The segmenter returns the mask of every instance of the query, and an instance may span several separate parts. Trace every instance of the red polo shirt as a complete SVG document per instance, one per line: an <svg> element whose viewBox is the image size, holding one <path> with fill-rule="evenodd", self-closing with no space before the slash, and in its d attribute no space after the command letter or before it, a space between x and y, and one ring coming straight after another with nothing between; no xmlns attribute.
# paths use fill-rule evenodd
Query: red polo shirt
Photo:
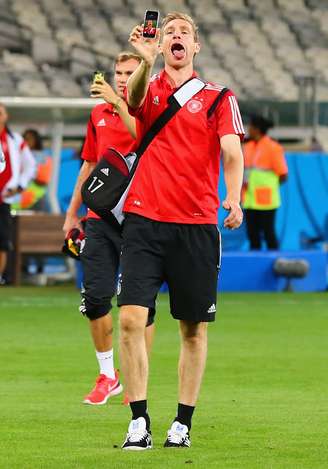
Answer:
<svg viewBox="0 0 328 469"><path fill-rule="evenodd" d="M83 160L94 162L99 161L107 148L112 147L124 154L129 152L135 141L130 134L118 113L114 110L112 105L106 103L97 105L92 110L88 123L86 136L83 147L81 156ZM95 213L88 209L88 218L100 218Z"/></svg>
<svg viewBox="0 0 328 469"><path fill-rule="evenodd" d="M193 224L217 224L217 211L219 206L218 193L220 138L228 134L237 134L242 138L244 134L243 126L236 98L231 91L226 94L210 120L207 119L207 111L223 87L212 83L207 83L205 88L188 101L159 133L142 156L124 207L124 212L131 212L157 221ZM164 70L160 74L153 76L143 105L137 109L128 109L138 120L138 141L154 121L167 106L167 99L174 91Z"/></svg>

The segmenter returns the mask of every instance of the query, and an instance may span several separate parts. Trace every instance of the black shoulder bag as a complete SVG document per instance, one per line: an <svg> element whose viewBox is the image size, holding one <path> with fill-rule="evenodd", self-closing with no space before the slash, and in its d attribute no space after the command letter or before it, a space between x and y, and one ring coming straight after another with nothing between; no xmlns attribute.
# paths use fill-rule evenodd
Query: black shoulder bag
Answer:
<svg viewBox="0 0 328 469"><path fill-rule="evenodd" d="M197 78L192 78L186 82L168 98L168 106L152 125L149 130L145 135L137 150L124 155L112 148L108 149L103 156L82 186L81 191L83 201L87 206L104 220L108 222L117 229L121 231L124 218L123 207L135 173L140 158L154 138L169 121L191 98L205 87L205 83L201 80ZM213 114L219 102L228 89L224 88L216 98L208 111L208 117Z"/></svg>

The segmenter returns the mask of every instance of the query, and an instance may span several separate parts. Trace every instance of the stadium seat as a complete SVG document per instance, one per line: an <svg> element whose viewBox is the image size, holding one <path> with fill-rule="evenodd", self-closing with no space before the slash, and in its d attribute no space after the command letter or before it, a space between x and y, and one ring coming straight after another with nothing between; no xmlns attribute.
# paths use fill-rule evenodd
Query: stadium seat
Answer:
<svg viewBox="0 0 328 469"><path fill-rule="evenodd" d="M4 71L1 62L0 63L0 96L5 96L16 93L15 92L15 85L13 81L12 76L9 72Z"/></svg>
<svg viewBox="0 0 328 469"><path fill-rule="evenodd" d="M47 87L44 81L36 76L33 78L23 78L20 80L18 80L17 89L18 94L20 95L34 97L45 97L49 96L49 92Z"/></svg>
<svg viewBox="0 0 328 469"><path fill-rule="evenodd" d="M32 40L31 49L33 58L36 64L42 64L44 63L55 64L60 62L60 54L58 45L53 39L49 37L39 36L35 35Z"/></svg>
<svg viewBox="0 0 328 469"><path fill-rule="evenodd" d="M28 72L37 72L38 70L34 62L30 56L25 54L13 53L8 51L4 51L3 56L3 63L8 66L11 70L15 71Z"/></svg>
<svg viewBox="0 0 328 469"><path fill-rule="evenodd" d="M88 88L91 75L96 67L101 67L111 73L113 58L123 49L128 48L128 37L131 29L143 19L145 10L150 8L159 9L162 16L173 10L180 10L193 16L199 25L202 52L196 62L199 72L215 80L222 76L227 85L235 89L240 96L285 100L297 99L298 93L297 78L303 74L316 74L319 83L318 96L326 96L328 92L328 3L320 0L267 0L262 2L255 0L156 0L153 7L148 0L96 0L55 0L0 0L0 52L4 51L2 64L11 76L6 82L11 90L17 81L17 72L37 72L42 63L49 63L69 72L76 81L71 90L75 95ZM51 93L60 91L52 81L45 77ZM155 69L160 68L160 59ZM20 85L20 94L25 90ZM77 52L77 45L82 49Z"/></svg>

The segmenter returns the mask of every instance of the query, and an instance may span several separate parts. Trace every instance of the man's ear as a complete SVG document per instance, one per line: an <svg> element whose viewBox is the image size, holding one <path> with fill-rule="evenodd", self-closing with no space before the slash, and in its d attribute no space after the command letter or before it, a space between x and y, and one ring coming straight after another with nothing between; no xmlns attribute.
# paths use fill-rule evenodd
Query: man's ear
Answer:
<svg viewBox="0 0 328 469"><path fill-rule="evenodd" d="M163 54L163 50L162 45L160 42L158 46L159 52L161 54Z"/></svg>
<svg viewBox="0 0 328 469"><path fill-rule="evenodd" d="M200 51L201 47L200 43L195 43L195 54L198 54Z"/></svg>

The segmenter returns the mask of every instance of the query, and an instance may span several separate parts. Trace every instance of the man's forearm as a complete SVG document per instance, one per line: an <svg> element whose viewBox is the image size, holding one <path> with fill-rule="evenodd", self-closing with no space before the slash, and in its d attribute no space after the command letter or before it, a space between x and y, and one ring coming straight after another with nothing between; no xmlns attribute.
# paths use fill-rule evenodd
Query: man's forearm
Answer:
<svg viewBox="0 0 328 469"><path fill-rule="evenodd" d="M81 187L90 174L94 168L96 164L92 162L84 161L79 173L77 181L75 185L71 200L68 208L66 212L73 215L77 214L77 213L82 203Z"/></svg>
<svg viewBox="0 0 328 469"><path fill-rule="evenodd" d="M124 123L128 130L131 136L135 139L136 137L136 127L135 118L130 115L128 111L128 108L126 103L123 99L118 97L115 103L114 102L114 107Z"/></svg>
<svg viewBox="0 0 328 469"><path fill-rule="evenodd" d="M138 67L133 73L130 77L127 83L128 95L127 99L130 107L135 109L141 106L143 102L147 92L152 71L154 63L150 63L143 60Z"/></svg>
<svg viewBox="0 0 328 469"><path fill-rule="evenodd" d="M239 136L233 134L229 134L222 137L220 141L223 155L224 178L226 185L227 198L231 201L239 203L241 196L241 190L243 181L244 161Z"/></svg>
<svg viewBox="0 0 328 469"><path fill-rule="evenodd" d="M226 186L227 196L228 199L239 203L240 201L242 184L243 182L243 157L241 151L233 154L224 154L224 177Z"/></svg>

